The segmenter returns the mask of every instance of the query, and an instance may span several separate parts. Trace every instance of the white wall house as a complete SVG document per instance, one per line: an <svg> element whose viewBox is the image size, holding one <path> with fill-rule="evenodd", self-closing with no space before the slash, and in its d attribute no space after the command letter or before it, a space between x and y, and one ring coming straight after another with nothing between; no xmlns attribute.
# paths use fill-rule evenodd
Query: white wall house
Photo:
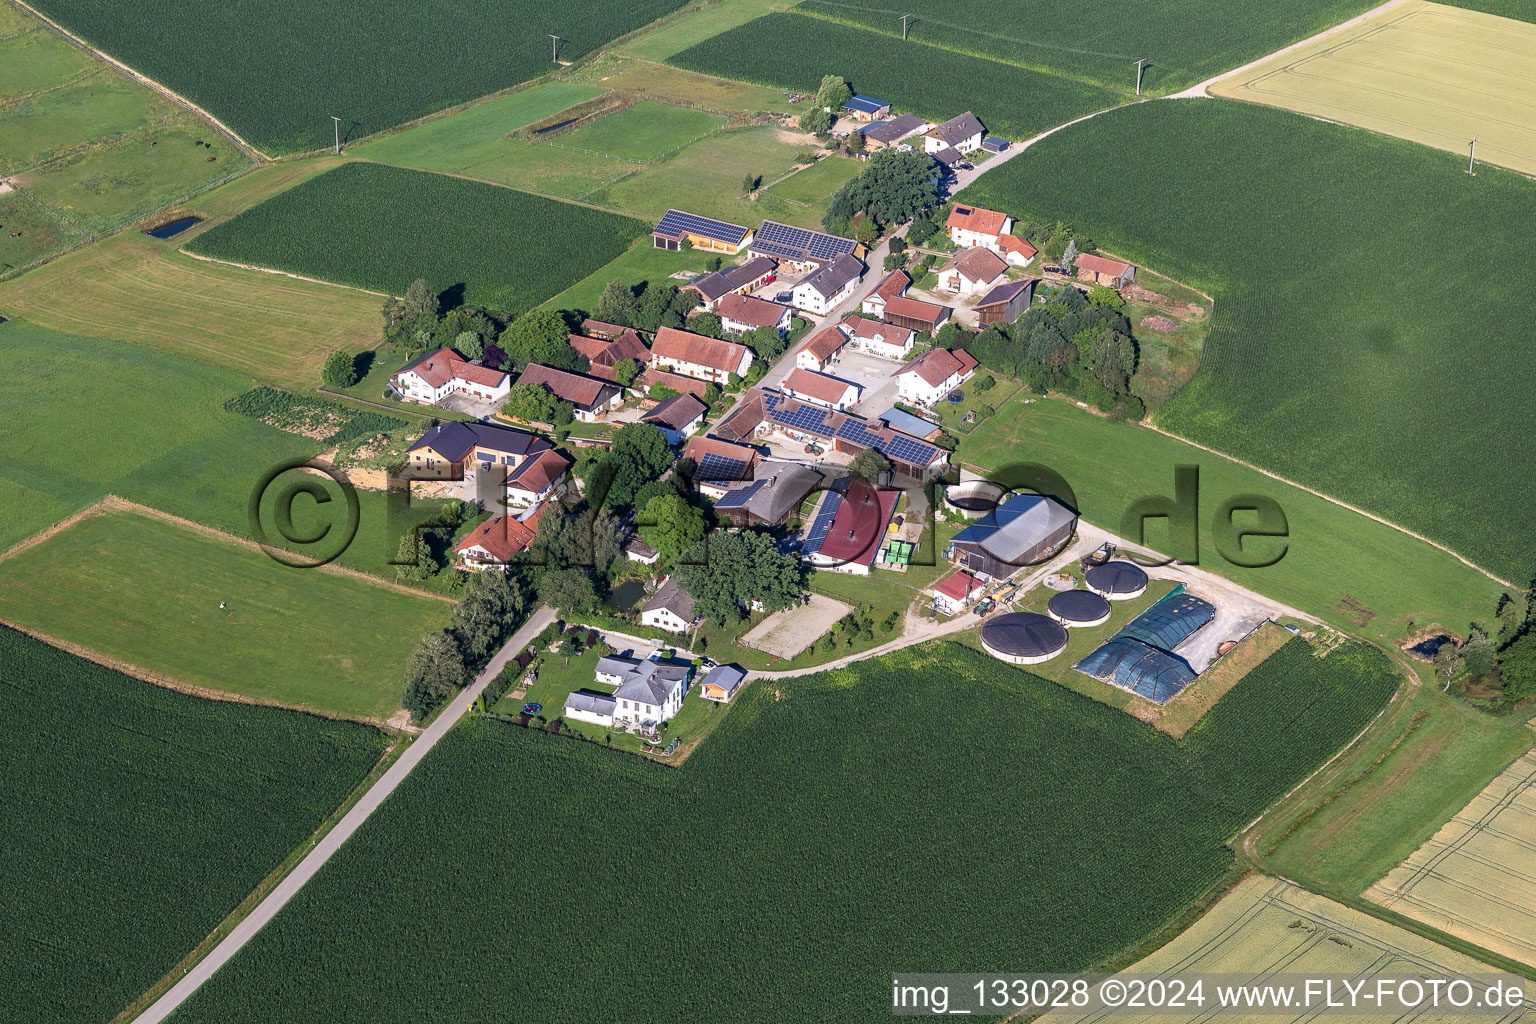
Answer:
<svg viewBox="0 0 1536 1024"><path fill-rule="evenodd" d="M753 352L745 346L663 326L656 334L651 350L651 367L705 381L726 384L731 374L745 376L753 360Z"/></svg>
<svg viewBox="0 0 1536 1024"><path fill-rule="evenodd" d="M802 281L791 289L794 305L815 315L825 315L846 299L852 296L863 274L863 264L856 258L845 253Z"/></svg>
<svg viewBox="0 0 1536 1024"><path fill-rule="evenodd" d="M683 633L690 629L697 621L693 613L693 598L681 590L674 578L669 577L652 597L642 608L640 618L642 625L675 633Z"/></svg>
<svg viewBox="0 0 1536 1024"><path fill-rule="evenodd" d="M564 492L568 482L568 471L570 463L565 457L552 450L546 450L534 458L526 460L508 475L506 486L506 497L510 506L527 508L535 506Z"/></svg>
<svg viewBox="0 0 1536 1024"><path fill-rule="evenodd" d="M426 404L435 404L454 394L464 394L487 401L504 402L510 393L511 379L509 374L464 359L451 349L443 348L417 358L390 377L390 386L406 400Z"/></svg>
<svg viewBox="0 0 1536 1024"><path fill-rule="evenodd" d="M978 364L967 352L932 349L902 369L897 375L899 399L923 406L932 406L972 376Z"/></svg>
<svg viewBox="0 0 1536 1024"><path fill-rule="evenodd" d="M785 378L779 387L782 393L794 398L840 412L846 410L859 401L862 389L850 382L796 366Z"/></svg>
<svg viewBox="0 0 1536 1024"><path fill-rule="evenodd" d="M855 316L844 321L844 327L850 331L848 345L853 349L899 361L903 361L909 357L915 343L915 332L910 329Z"/></svg>
<svg viewBox="0 0 1536 1024"><path fill-rule="evenodd" d="M946 221L952 243L962 248L983 247L1003 255L1001 237L1011 231L1013 219L1006 214L982 208L960 204L955 206Z"/></svg>
<svg viewBox="0 0 1536 1024"><path fill-rule="evenodd" d="M939 271L937 277L937 289L963 295L982 294L989 290L1002 278L1008 266L1001 257L989 249L977 247L967 250L948 261Z"/></svg>
<svg viewBox="0 0 1536 1024"><path fill-rule="evenodd" d="M614 724L617 705L616 698L611 695L580 691L574 691L568 696L563 709L564 717L574 720L611 728Z"/></svg>
<svg viewBox="0 0 1536 1024"><path fill-rule="evenodd" d="M962 154L968 154L980 148L983 140L984 129L981 123L972 112L968 111L935 127L924 136L924 152L932 154L951 147Z"/></svg>

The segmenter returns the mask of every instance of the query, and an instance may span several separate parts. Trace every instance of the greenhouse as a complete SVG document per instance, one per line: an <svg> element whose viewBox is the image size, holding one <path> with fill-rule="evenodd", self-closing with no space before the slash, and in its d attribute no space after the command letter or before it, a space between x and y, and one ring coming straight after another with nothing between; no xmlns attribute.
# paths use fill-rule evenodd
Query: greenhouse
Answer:
<svg viewBox="0 0 1536 1024"><path fill-rule="evenodd" d="M1079 671L1111 684L1131 691L1155 703L1164 704L1195 680L1197 674L1182 659L1129 637L1116 636L1090 653L1073 667Z"/></svg>

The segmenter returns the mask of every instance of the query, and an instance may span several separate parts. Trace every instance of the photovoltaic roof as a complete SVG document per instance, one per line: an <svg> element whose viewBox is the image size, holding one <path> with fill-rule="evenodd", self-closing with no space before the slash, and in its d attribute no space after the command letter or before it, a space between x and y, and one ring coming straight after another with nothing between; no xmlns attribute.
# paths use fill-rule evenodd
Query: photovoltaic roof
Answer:
<svg viewBox="0 0 1536 1024"><path fill-rule="evenodd" d="M737 508L747 505L751 498L768 483L768 479L760 479L739 487L732 488L715 503L716 509Z"/></svg>
<svg viewBox="0 0 1536 1024"><path fill-rule="evenodd" d="M1159 704L1165 703L1194 681L1196 673L1180 658L1131 638L1118 635L1090 653L1074 666L1076 670L1138 694Z"/></svg>
<svg viewBox="0 0 1536 1024"><path fill-rule="evenodd" d="M852 97L844 104L843 108L871 114L878 112L882 108L889 105L884 102L866 95L860 94Z"/></svg>
<svg viewBox="0 0 1536 1024"><path fill-rule="evenodd" d="M1115 636L1134 639L1153 647L1170 652L1214 618L1215 610L1211 603L1188 593L1180 586L1123 627Z"/></svg>
<svg viewBox="0 0 1536 1024"><path fill-rule="evenodd" d="M719 240L734 245L739 245L751 229L746 227L670 208L659 222L653 233L675 238L686 233Z"/></svg>
<svg viewBox="0 0 1536 1024"><path fill-rule="evenodd" d="M802 554L809 555L818 552L825 542L836 514L843 502L842 496L834 492L829 492L817 512L802 548Z"/></svg>
<svg viewBox="0 0 1536 1024"><path fill-rule="evenodd" d="M750 479L747 461L730 458L714 453L706 453L699 459L694 475L694 480L710 483L725 483L743 481Z"/></svg>
<svg viewBox="0 0 1536 1024"><path fill-rule="evenodd" d="M765 220L758 231L753 244L753 249L778 254L794 260L814 259L824 262L831 262L839 255L852 252L857 244L854 240Z"/></svg>
<svg viewBox="0 0 1536 1024"><path fill-rule="evenodd" d="M825 408L804 403L786 403L781 394L765 391L763 395L767 413L776 423L827 438L840 438L861 446L875 449L895 461L918 467L927 467L939 458L940 449L926 442L895 431L874 432L864 420L850 414L841 414Z"/></svg>

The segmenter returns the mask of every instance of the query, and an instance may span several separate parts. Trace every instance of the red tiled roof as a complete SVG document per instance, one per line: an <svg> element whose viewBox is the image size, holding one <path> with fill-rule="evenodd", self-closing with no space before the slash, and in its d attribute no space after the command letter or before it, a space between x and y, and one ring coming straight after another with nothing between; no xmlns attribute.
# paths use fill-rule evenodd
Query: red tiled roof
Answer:
<svg viewBox="0 0 1536 1024"><path fill-rule="evenodd" d="M590 361L595 360L600 354L608 349L614 343L609 339L592 337L576 334L568 334L568 341L571 347Z"/></svg>
<svg viewBox="0 0 1536 1024"><path fill-rule="evenodd" d="M508 483L520 489L536 494L540 493L551 483L564 474L572 462L552 449L540 453L536 458L524 461L508 479Z"/></svg>
<svg viewBox="0 0 1536 1024"><path fill-rule="evenodd" d="M756 430L766 419L766 410L761 389L752 389L742 400L732 412L714 426L713 432L728 440L742 441L752 439Z"/></svg>
<svg viewBox="0 0 1536 1024"><path fill-rule="evenodd" d="M732 443L713 437L696 435L687 440L682 457L694 460L696 465L707 455L715 455L731 460L745 462L749 472L759 459L757 451L750 447ZM751 478L748 471L747 478Z"/></svg>
<svg viewBox="0 0 1536 1024"><path fill-rule="evenodd" d="M613 367L625 359L633 359L642 364L648 361L649 351L640 335L631 328L616 328L619 332L614 338L598 337L575 334L567 335L571 347L589 360L590 372L611 381ZM589 320L584 323L584 327L595 322Z"/></svg>
<svg viewBox="0 0 1536 1024"><path fill-rule="evenodd" d="M1131 264L1091 254L1083 254L1078 256L1074 264L1074 269L1084 269L1097 273L1118 277L1131 268Z"/></svg>
<svg viewBox="0 0 1536 1024"><path fill-rule="evenodd" d="M655 424L679 431L698 418L706 409L705 404L693 395L684 393L663 400L641 418L641 422Z"/></svg>
<svg viewBox="0 0 1536 1024"><path fill-rule="evenodd" d="M900 370L898 376L915 372L924 381L931 386L938 387L953 375L968 373L979 364L969 353L962 350L953 351L937 347L923 354Z"/></svg>
<svg viewBox="0 0 1536 1024"><path fill-rule="evenodd" d="M946 307L902 296L888 299L884 312L887 317L897 315L931 324L937 324L946 312Z"/></svg>
<svg viewBox="0 0 1536 1024"><path fill-rule="evenodd" d="M999 244L1007 252L1016 252L1027 260L1034 258L1038 251L1030 242L1012 234L1001 234L999 238Z"/></svg>
<svg viewBox="0 0 1536 1024"><path fill-rule="evenodd" d="M746 349L741 345L669 327L662 327L656 335L652 348L652 355L662 359L703 366L722 372L737 372Z"/></svg>
<svg viewBox="0 0 1536 1024"><path fill-rule="evenodd" d="M731 293L721 298L717 307L717 312L721 317L756 327L773 326L778 324L786 311L786 307L763 299Z"/></svg>
<svg viewBox="0 0 1536 1024"><path fill-rule="evenodd" d="M984 234L995 235L1000 234L1005 223L1009 218L1006 214L977 207L957 205L948 216L945 226Z"/></svg>
<svg viewBox="0 0 1536 1024"><path fill-rule="evenodd" d="M871 294L877 295L888 301L905 293L911 282L910 276L904 270L896 270L887 275L876 287Z"/></svg>
<svg viewBox="0 0 1536 1024"><path fill-rule="evenodd" d="M940 274L951 269L958 270L962 276L971 281L990 282L1002 274L1007 268L1006 262L990 249L977 247L969 249L948 261L940 270Z"/></svg>
<svg viewBox="0 0 1536 1024"><path fill-rule="evenodd" d="M847 336L835 325L829 325L808 340L801 350L809 352L823 365L839 350L847 343Z"/></svg>
<svg viewBox="0 0 1536 1024"><path fill-rule="evenodd" d="M783 379L782 389L811 397L833 406L842 400L849 388L849 383L800 367L796 367Z"/></svg>
<svg viewBox="0 0 1536 1024"><path fill-rule="evenodd" d="M538 364L529 364L517 381L518 385L529 383L539 384L557 398L571 403L581 409L593 409L611 397L616 390L616 385L606 381Z"/></svg>
<svg viewBox="0 0 1536 1024"><path fill-rule="evenodd" d="M647 368L636 379L636 385L647 388L659 384L680 393L690 394L702 400L706 395L709 384L705 381L682 375L669 373L658 369Z"/></svg>
<svg viewBox="0 0 1536 1024"><path fill-rule="evenodd" d="M588 317L581 323L581 331L587 335L611 340L632 329L622 325L599 321Z"/></svg>
<svg viewBox="0 0 1536 1024"><path fill-rule="evenodd" d="M414 372L434 388L438 388L456 378L493 388L499 387L508 375L504 372L475 364L465 359L449 348L443 348L426 355L402 369L397 375L410 371Z"/></svg>
<svg viewBox="0 0 1536 1024"><path fill-rule="evenodd" d="M873 340L878 334L885 343L905 347L907 343L915 334L912 329L854 315L843 322L854 337Z"/></svg>
<svg viewBox="0 0 1536 1024"><path fill-rule="evenodd" d="M524 522L506 514L499 514L486 521L466 535L454 548L455 553L462 553L473 547L481 547L501 562L508 562L520 552L527 549L536 536L538 522L548 505L541 507Z"/></svg>
<svg viewBox="0 0 1536 1024"><path fill-rule="evenodd" d="M954 600L963 602L969 598L972 593L983 588L984 584L979 580L964 571L958 571L937 584L932 588L935 593Z"/></svg>

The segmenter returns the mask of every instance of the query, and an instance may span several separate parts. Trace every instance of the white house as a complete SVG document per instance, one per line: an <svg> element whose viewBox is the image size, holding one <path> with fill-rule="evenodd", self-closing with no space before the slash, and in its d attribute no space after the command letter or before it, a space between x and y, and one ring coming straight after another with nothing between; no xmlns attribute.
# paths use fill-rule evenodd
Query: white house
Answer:
<svg viewBox="0 0 1536 1024"><path fill-rule="evenodd" d="M796 306L816 315L824 315L852 295L862 277L864 269L862 262L852 255L844 253L803 280L792 289L793 302Z"/></svg>
<svg viewBox="0 0 1536 1024"><path fill-rule="evenodd" d="M698 621L693 612L694 599L679 588L675 577L669 577L641 609L640 621L642 625L675 633L684 633Z"/></svg>
<svg viewBox="0 0 1536 1024"><path fill-rule="evenodd" d="M966 112L935 127L924 136L924 152L931 154L937 153L947 148L952 148L962 154L968 154L980 148L983 140L984 129L981 123L971 111Z"/></svg>
<svg viewBox="0 0 1536 1024"><path fill-rule="evenodd" d="M964 295L984 293L992 288L1002 277L1008 266L1002 257L987 248L970 248L941 266L937 276L937 287L941 290Z"/></svg>
<svg viewBox="0 0 1536 1024"><path fill-rule="evenodd" d="M851 348L902 362L909 357L915 343L915 332L911 329L853 315L842 324L849 332L848 344Z"/></svg>
<svg viewBox="0 0 1536 1024"><path fill-rule="evenodd" d="M606 727L613 727L617 705L616 699L613 695L579 690L569 694L564 706L564 717L574 720Z"/></svg>
<svg viewBox="0 0 1536 1024"><path fill-rule="evenodd" d="M455 393L493 402L504 402L509 395L511 383L509 374L463 358L448 347L421 355L390 377L390 387L406 400L426 404L435 404Z"/></svg>
<svg viewBox="0 0 1536 1024"><path fill-rule="evenodd" d="M782 392L791 397L839 412L844 411L859 401L861 390L856 384L796 366L785 378L780 386Z"/></svg>
<svg viewBox="0 0 1536 1024"><path fill-rule="evenodd" d="M962 570L958 571L931 587L929 591L932 595L934 607L941 613L952 615L962 610L981 596L984 585L979 579Z"/></svg>
<svg viewBox="0 0 1536 1024"><path fill-rule="evenodd" d="M911 277L903 270L896 270L887 275L862 301L861 312L874 317L884 317L887 302L891 299L900 297L905 294L911 283Z"/></svg>
<svg viewBox="0 0 1536 1024"><path fill-rule="evenodd" d="M986 248L1002 255L1001 237L1011 231L1013 220L1006 214L968 205L955 205L946 221L952 243L962 248Z"/></svg>
<svg viewBox="0 0 1536 1024"><path fill-rule="evenodd" d="M744 377L753 360L753 352L746 346L669 327L661 327L655 336L651 350L651 367L700 380L724 385L732 373Z"/></svg>
<svg viewBox="0 0 1536 1024"><path fill-rule="evenodd" d="M525 460L509 473L506 484L506 498L510 507L532 507L559 495L566 489L570 460L553 450L545 450L534 458Z"/></svg>
<svg viewBox="0 0 1536 1024"><path fill-rule="evenodd" d="M940 348L928 351L898 372L898 395L901 400L924 406L932 406L972 376L978 364L975 358L963 350L952 351Z"/></svg>
<svg viewBox="0 0 1536 1024"><path fill-rule="evenodd" d="M792 311L788 307L759 298L731 293L721 298L717 305L716 311L721 320L723 331L736 336L761 327L773 327L782 335L790 331L792 323Z"/></svg>
<svg viewBox="0 0 1536 1024"><path fill-rule="evenodd" d="M808 340L796 354L796 367L819 372L824 370L847 343L848 337L841 325L828 325Z"/></svg>
<svg viewBox="0 0 1536 1024"><path fill-rule="evenodd" d="M707 410L705 403L690 394L679 394L663 400L641 418L640 422L651 424L662 431L669 445L677 447L698 431L704 420Z"/></svg>
<svg viewBox="0 0 1536 1024"><path fill-rule="evenodd" d="M690 684L692 669L691 664L655 658L643 661L619 657L601 658L596 681L605 683L615 680L613 720L620 723L629 722L653 726L673 718L680 709Z"/></svg>

